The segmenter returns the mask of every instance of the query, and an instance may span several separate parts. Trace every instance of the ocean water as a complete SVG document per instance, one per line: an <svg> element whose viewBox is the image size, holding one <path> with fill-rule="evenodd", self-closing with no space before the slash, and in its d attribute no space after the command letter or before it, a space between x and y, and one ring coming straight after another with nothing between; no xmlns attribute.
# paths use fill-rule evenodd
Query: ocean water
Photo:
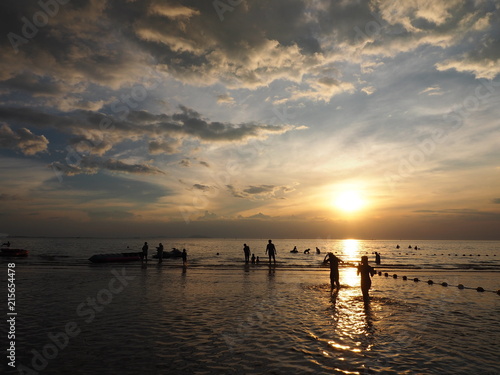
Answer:
<svg viewBox="0 0 500 375"><path fill-rule="evenodd" d="M92 254L140 250L144 239L32 238L11 238L12 247L30 249L30 256L24 259L0 258L2 289L6 290L8 263L15 263L16 279L15 370L4 355L1 366L2 373L83 374L452 374L500 374L500 296L496 292L500 287L500 241L411 241L311 240L275 239L278 266L269 266L265 254L266 239L149 239L151 256L157 243L162 242L165 248L187 248L189 267L183 268L181 259L166 259L161 266L154 260L121 264L92 264L87 260ZM383 274L374 276L369 305L363 302L355 266L362 255L368 255L371 263ZM329 285L329 270L321 262L328 251L334 252L347 263L340 269L341 289L332 296ZM7 295L5 291L2 312L6 318L1 326L1 349L8 350ZM257 265L244 265L243 243L247 243L261 262ZM374 251L382 253L382 265L374 265ZM295 245L299 251L296 255L289 252ZM477 286L484 288L485 292L476 291ZM311 254L302 253L309 247ZM322 254L314 253L317 246Z"/></svg>

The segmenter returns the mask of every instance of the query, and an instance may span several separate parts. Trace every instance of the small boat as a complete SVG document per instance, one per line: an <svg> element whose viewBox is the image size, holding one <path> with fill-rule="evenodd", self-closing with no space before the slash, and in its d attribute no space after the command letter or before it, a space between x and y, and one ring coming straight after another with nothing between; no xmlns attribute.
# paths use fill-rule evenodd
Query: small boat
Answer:
<svg viewBox="0 0 500 375"><path fill-rule="evenodd" d="M140 261L142 253L138 252L132 252L130 253L118 253L100 254L96 254L89 258L89 261L96 263L119 262Z"/></svg>
<svg viewBox="0 0 500 375"><path fill-rule="evenodd" d="M176 248L172 248L172 250L170 251L164 251L162 257L163 258L180 257L182 257L182 251ZM153 255L154 260L155 259L158 259L158 254Z"/></svg>
<svg viewBox="0 0 500 375"><path fill-rule="evenodd" d="M1 249L0 250L0 256L11 257L27 257L29 253L29 250L10 248L3 248Z"/></svg>

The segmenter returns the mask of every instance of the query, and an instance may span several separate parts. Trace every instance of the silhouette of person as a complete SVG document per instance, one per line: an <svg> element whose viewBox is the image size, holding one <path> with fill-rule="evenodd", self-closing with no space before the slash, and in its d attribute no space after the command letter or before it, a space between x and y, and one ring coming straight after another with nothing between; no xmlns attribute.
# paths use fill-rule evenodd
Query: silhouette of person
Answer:
<svg viewBox="0 0 500 375"><path fill-rule="evenodd" d="M321 252L319 248L317 246L316 248L316 252L317 254L321 254Z"/></svg>
<svg viewBox="0 0 500 375"><path fill-rule="evenodd" d="M252 254L251 261L252 264L255 264L256 261L255 254Z"/></svg>
<svg viewBox="0 0 500 375"><path fill-rule="evenodd" d="M187 265L187 254L186 249L183 249L182 254L183 266L186 267Z"/></svg>
<svg viewBox="0 0 500 375"><path fill-rule="evenodd" d="M258 255L256 258L256 264L259 264L260 260Z"/></svg>
<svg viewBox="0 0 500 375"><path fill-rule="evenodd" d="M251 254L250 247L246 244L244 244L244 250L243 248L245 257L245 263L249 263L250 257L250 252Z"/></svg>
<svg viewBox="0 0 500 375"><path fill-rule="evenodd" d="M325 263L323 264L330 263L330 273L331 291L333 291L335 287L340 289L339 274L339 263L343 262L340 258L336 257L332 252L328 252L325 257L323 263Z"/></svg>
<svg viewBox="0 0 500 375"><path fill-rule="evenodd" d="M381 263L381 258L380 253L376 252L375 253L375 261L377 265L380 265Z"/></svg>
<svg viewBox="0 0 500 375"><path fill-rule="evenodd" d="M309 254L310 253L310 249L309 248L304 250L304 254Z"/></svg>
<svg viewBox="0 0 500 375"><path fill-rule="evenodd" d="M274 262L275 265L276 263L276 261L275 256L277 252L275 246L272 242L272 240L268 240L268 243L266 249L266 253L268 254L269 258L269 263L271 263L271 258L273 258Z"/></svg>
<svg viewBox="0 0 500 375"><path fill-rule="evenodd" d="M361 287L364 301L367 302L369 301L369 296L368 292L371 287L371 278L375 273L375 269L368 264L368 256L361 256L361 263L357 267L357 275L361 275Z"/></svg>
<svg viewBox="0 0 500 375"><path fill-rule="evenodd" d="M164 248L162 244L163 243L159 243L159 246L157 247L158 263L162 263L163 258L163 254Z"/></svg>
<svg viewBox="0 0 500 375"><path fill-rule="evenodd" d="M10 241L7 242L2 244L2 246L10 247Z"/></svg>
<svg viewBox="0 0 500 375"><path fill-rule="evenodd" d="M147 261L148 251L148 244L149 243L145 242L142 248L142 260L145 261L143 260Z"/></svg>

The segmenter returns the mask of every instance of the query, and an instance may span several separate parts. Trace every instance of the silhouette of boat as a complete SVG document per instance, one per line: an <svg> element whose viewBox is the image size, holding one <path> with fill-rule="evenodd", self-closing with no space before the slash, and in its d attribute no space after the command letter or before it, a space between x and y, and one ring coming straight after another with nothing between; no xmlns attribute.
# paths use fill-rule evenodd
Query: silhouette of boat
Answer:
<svg viewBox="0 0 500 375"><path fill-rule="evenodd" d="M0 251L0 256L11 257L27 257L29 253L29 250L10 248L2 248Z"/></svg>
<svg viewBox="0 0 500 375"><path fill-rule="evenodd" d="M100 254L96 254L90 257L89 260L94 263L121 262L140 261L142 253L138 252L131 252L129 253L118 253Z"/></svg>
<svg viewBox="0 0 500 375"><path fill-rule="evenodd" d="M162 258L180 257L182 257L182 251L176 248L172 248L172 250L170 251L164 251L163 254ZM153 255L153 258L158 259L158 254L154 254L156 255Z"/></svg>

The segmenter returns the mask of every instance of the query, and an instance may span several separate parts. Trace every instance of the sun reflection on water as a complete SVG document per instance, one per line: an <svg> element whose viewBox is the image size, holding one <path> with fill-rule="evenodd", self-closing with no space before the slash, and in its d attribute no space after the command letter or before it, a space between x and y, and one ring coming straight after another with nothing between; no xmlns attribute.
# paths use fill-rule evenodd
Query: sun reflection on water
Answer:
<svg viewBox="0 0 500 375"><path fill-rule="evenodd" d="M359 240L353 239L344 239L346 240L342 240L342 253L346 259L344 260L351 261L356 260L360 258L360 251L361 243Z"/></svg>

